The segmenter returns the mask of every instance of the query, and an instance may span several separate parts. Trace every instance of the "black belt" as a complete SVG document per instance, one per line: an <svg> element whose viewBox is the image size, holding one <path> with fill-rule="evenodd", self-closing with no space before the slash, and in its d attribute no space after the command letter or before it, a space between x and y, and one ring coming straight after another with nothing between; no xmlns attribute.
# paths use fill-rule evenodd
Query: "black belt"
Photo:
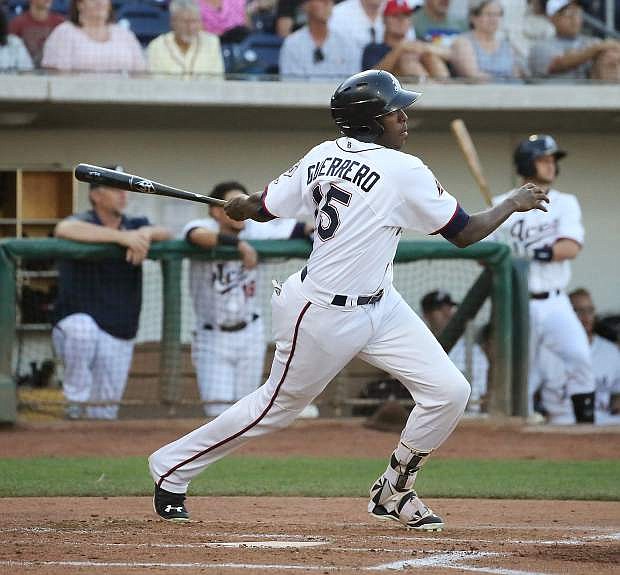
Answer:
<svg viewBox="0 0 620 575"><path fill-rule="evenodd" d="M331 304L339 306L346 306L347 300L351 299L353 305L367 305L376 303L380 301L384 294L383 289L375 294L368 296L359 296L356 298L351 298L345 295L334 295ZM303 282L307 276L307 268L305 265L301 272L301 281Z"/></svg>
<svg viewBox="0 0 620 575"><path fill-rule="evenodd" d="M252 322L258 319L259 315L254 314L249 322L243 321L239 322L235 324L223 325L218 326L218 330L225 332L233 332L240 331L244 329ZM212 324L204 324L202 329L209 330L213 330L214 328Z"/></svg>
<svg viewBox="0 0 620 575"><path fill-rule="evenodd" d="M541 300L546 299L553 295L559 295L562 291L558 289L555 290L548 291L546 292L530 293L529 296L532 299Z"/></svg>

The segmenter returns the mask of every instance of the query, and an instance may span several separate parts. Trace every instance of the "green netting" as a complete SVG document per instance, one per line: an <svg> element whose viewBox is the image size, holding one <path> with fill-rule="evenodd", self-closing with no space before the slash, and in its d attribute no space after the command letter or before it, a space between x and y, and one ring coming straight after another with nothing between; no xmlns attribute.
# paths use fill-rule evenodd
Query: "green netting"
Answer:
<svg viewBox="0 0 620 575"><path fill-rule="evenodd" d="M395 259L395 285L414 309L420 313L420 300L425 293L437 289L449 291L455 301L467 303L440 339L449 349L461 335L470 351L480 327L491 321L496 335L493 339L494 355L497 359L492 372L490 411L508 414L513 412L513 374L524 357L513 358L512 287L510 252L507 246L491 242L481 243L463 250L441 241L402 241ZM168 241L154 244L143 267L143 302L129 385L123 401L126 415L140 406L149 406L142 414L156 415L161 413L196 414L200 408L189 350L195 321L189 289L188 271L190 258L209 260L237 259L237 251L231 248L203 250L181 241ZM38 267L38 263L51 272L59 259L89 260L124 257L124 250L117 245L76 243L58 239L17 239L0 241L0 376L12 382L23 381L35 363L38 370L42 361L53 357L48 324L43 320L39 329L27 329L23 316L33 312L24 309L23 294L24 280L19 269ZM252 241L261 258L257 291L268 342L271 333L269 304L272 278L283 280L301 268L310 251L310 245L302 240ZM346 370L328 389L332 388L323 405L326 414L351 413L351 409L342 406L348 398L356 398L365 376L354 370ZM489 301L484 302L488 289L493 301L493 314ZM479 279L485 268L489 277L483 281ZM58 368L56 378L62 380L62 369ZM366 379L377 375L367 374Z"/></svg>

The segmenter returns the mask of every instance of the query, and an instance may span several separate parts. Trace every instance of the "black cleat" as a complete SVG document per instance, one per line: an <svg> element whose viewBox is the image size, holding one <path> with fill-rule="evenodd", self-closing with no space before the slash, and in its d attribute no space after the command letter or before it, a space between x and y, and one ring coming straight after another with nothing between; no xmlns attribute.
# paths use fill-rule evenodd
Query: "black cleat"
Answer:
<svg viewBox="0 0 620 575"><path fill-rule="evenodd" d="M153 500L153 508L158 515L165 520L175 522L185 522L189 521L189 514L184 504L185 494L180 494L169 492L155 485Z"/></svg>

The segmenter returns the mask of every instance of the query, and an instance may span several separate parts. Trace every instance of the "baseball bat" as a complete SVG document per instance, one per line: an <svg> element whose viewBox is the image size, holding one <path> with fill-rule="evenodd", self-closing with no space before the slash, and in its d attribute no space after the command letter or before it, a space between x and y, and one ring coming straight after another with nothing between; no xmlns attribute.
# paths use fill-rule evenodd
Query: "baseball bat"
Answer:
<svg viewBox="0 0 620 575"><path fill-rule="evenodd" d="M94 184L116 188L129 191L170 197L198 202L216 206L223 206L226 201L165 185L140 176L133 175L97 166L80 163L75 169L75 176L77 180Z"/></svg>
<svg viewBox="0 0 620 575"><path fill-rule="evenodd" d="M492 205L490 189L482 168L477 152L467 128L462 119L455 119L450 124L451 129L456 139L470 171L476 182L485 201L488 206Z"/></svg>

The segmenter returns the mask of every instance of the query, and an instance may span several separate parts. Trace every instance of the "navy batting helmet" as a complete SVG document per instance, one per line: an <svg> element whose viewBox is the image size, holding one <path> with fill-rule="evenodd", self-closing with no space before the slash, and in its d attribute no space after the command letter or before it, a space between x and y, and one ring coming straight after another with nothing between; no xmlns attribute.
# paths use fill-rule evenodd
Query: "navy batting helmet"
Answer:
<svg viewBox="0 0 620 575"><path fill-rule="evenodd" d="M380 137L384 129L381 123L377 119L397 110L410 107L422 94L403 89L397 79L388 72L380 70L369 70L351 76L338 87L331 98L331 115L343 134L364 142L373 142Z"/></svg>
<svg viewBox="0 0 620 575"><path fill-rule="evenodd" d="M547 155L553 155L556 161L566 156L566 152L558 148L557 144L552 136L543 134L535 134L520 142L514 153L514 162L516 167L517 173L524 177L531 177L536 175L534 160L539 157Z"/></svg>

